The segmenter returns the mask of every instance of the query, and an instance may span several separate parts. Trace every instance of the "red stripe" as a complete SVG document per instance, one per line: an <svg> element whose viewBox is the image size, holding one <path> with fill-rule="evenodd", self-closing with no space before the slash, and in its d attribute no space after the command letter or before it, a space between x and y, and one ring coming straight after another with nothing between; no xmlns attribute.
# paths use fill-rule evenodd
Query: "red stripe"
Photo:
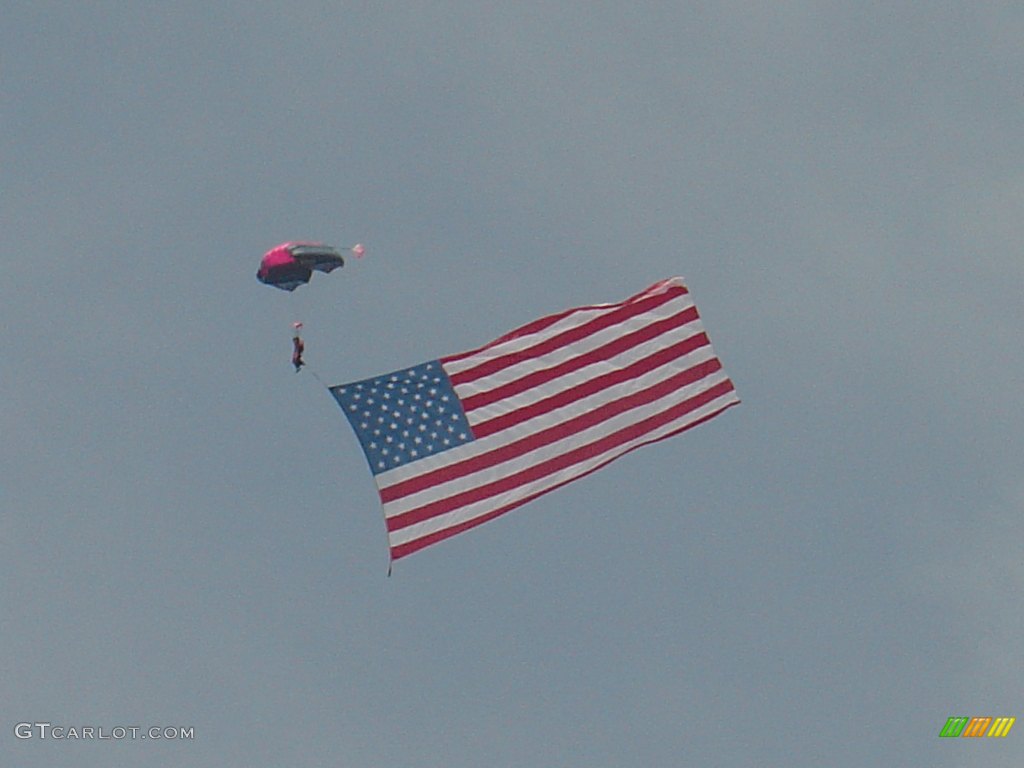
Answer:
<svg viewBox="0 0 1024 768"><path fill-rule="evenodd" d="M702 379L721 369L721 363L716 357L676 374L646 389L640 390L537 432L498 446L491 450L438 468L434 470L379 489L382 501L387 503L428 488L499 464L592 427L626 411L655 401L679 389Z"/></svg>
<svg viewBox="0 0 1024 768"><path fill-rule="evenodd" d="M482 392L460 399L466 413L541 385L591 364L610 359L658 336L697 320L698 316L696 308L692 306L674 315L649 324L635 331L620 337L590 351L548 368L536 370L518 379Z"/></svg>
<svg viewBox="0 0 1024 768"><path fill-rule="evenodd" d="M442 363L459 361L476 355L490 348L516 338L540 332L561 320L575 313L599 310L611 310L616 307L625 306L641 300L655 291L676 290L678 295L689 293L688 289L682 285L672 286L666 290L661 287L666 283L671 282L671 278L658 283L618 304L610 304L589 305L576 307L538 319L505 334L477 349L440 358Z"/></svg>
<svg viewBox="0 0 1024 768"><path fill-rule="evenodd" d="M567 479L549 488L544 489L475 518L390 548L392 560L396 560L413 553L428 546L485 523L560 487L583 477L602 468L612 461L638 448L667 439L709 420L740 401L734 401L699 419L665 435L639 443L620 454L610 457L605 461L581 474Z"/></svg>
<svg viewBox="0 0 1024 768"><path fill-rule="evenodd" d="M439 358L442 363L454 362L474 356L494 346L519 337L538 333L555 324L564 318L581 311L585 311L592 308L583 307L581 308L574 308L536 320L504 335L476 349Z"/></svg>
<svg viewBox="0 0 1024 768"><path fill-rule="evenodd" d="M734 388L728 379L663 411L624 427L615 432L512 474L386 519L387 529L392 531L407 527L479 501L487 499L542 478L592 457L601 454L673 421L726 393Z"/></svg>
<svg viewBox="0 0 1024 768"><path fill-rule="evenodd" d="M480 438L493 434L535 417L539 416L605 389L641 376L666 365L710 343L706 334L702 332L696 335L660 350L627 366L588 380L574 387L558 391L547 397L472 426L474 437Z"/></svg>
<svg viewBox="0 0 1024 768"><path fill-rule="evenodd" d="M448 375L453 385L465 383L484 376L490 375L526 359L538 357L560 347L568 345L605 328L613 326L636 316L650 311L686 293L685 289L674 287L666 292L645 298L612 310L576 327L572 328L550 337L527 348L485 360L473 367ZM449 362L449 358L441 358L442 365Z"/></svg>

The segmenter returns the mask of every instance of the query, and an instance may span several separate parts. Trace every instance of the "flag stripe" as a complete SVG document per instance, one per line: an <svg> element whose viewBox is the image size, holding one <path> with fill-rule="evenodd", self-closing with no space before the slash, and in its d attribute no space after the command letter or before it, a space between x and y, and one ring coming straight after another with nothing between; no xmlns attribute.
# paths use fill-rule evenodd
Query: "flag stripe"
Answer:
<svg viewBox="0 0 1024 768"><path fill-rule="evenodd" d="M600 404L582 403L576 415L548 426L542 423L538 429L498 444L493 449L487 450L490 444L482 440L471 444L468 450L476 450L468 458L447 463L432 471L391 484L387 475L380 476L382 501L389 502L430 487L502 464L529 452L574 436L623 414L630 416L627 412L655 402L720 370L722 365L716 357L662 379L645 388ZM414 465L405 468L406 472L414 471Z"/></svg>
<svg viewBox="0 0 1024 768"><path fill-rule="evenodd" d="M676 419L733 389L731 382L727 380L662 412L605 436L595 441L561 453L547 460L485 484L481 484L402 514L387 517L388 530L393 531L493 496L513 490L582 461L612 450L616 447Z"/></svg>
<svg viewBox="0 0 1024 768"><path fill-rule="evenodd" d="M516 455L496 455L489 461L476 465L461 463L458 471L446 476L434 475L434 483L414 492L401 495L385 503L385 516L395 516L450 496L466 488L484 484L498 478L515 474L581 445L593 443L633 423L663 412L682 401L694 397L728 379L721 370L700 382L686 387L669 397L664 397L623 412L566 435L558 435L535 448L527 442L522 442Z"/></svg>
<svg viewBox="0 0 1024 768"><path fill-rule="evenodd" d="M641 301L645 298L667 293L677 296L688 294L688 290L679 278L670 278L654 285L642 292L620 303L598 304L573 308L529 323L498 338L474 350L445 356L442 361L454 372L477 364L474 358L478 360L512 353L520 350L534 341L530 336L554 335L566 329L581 325L593 318L619 307L623 307Z"/></svg>
<svg viewBox="0 0 1024 768"><path fill-rule="evenodd" d="M569 345L558 348L538 357L519 356L515 362L498 372L462 382L455 388L461 398L467 398L476 394L514 381L540 368L556 365L596 349L622 336L627 335L661 317L667 316L693 306L687 295L681 295L663 305L657 315L649 314L635 316L617 325L601 329ZM487 358L482 357L466 361L468 368ZM457 372L446 362L445 368L449 375ZM693 322L699 324L699 318ZM518 353L509 351L509 355Z"/></svg>
<svg viewBox="0 0 1024 768"><path fill-rule="evenodd" d="M692 306L677 314L643 326L628 334L616 337L592 350L563 360L557 364L538 370L534 364L528 374L470 396L464 396L457 385L456 390L468 415L474 410L533 388L542 386L555 379L595 363L610 359L640 344L657 338L667 331L697 320L696 308Z"/></svg>
<svg viewBox="0 0 1024 768"><path fill-rule="evenodd" d="M603 375L592 378L570 389L559 391L529 405L480 423L472 425L472 430L477 437L483 437L508 428L519 422L539 416L567 405L581 398L600 391L613 385L629 381L643 374L657 369L679 357L694 351L710 343L705 334L701 333L657 352L627 367L613 370Z"/></svg>
<svg viewBox="0 0 1024 768"><path fill-rule="evenodd" d="M646 404L636 400L627 404L637 406L629 411L611 412L604 407L625 397L642 397L641 393L682 372L703 362L717 359L710 347L705 347L687 356L685 366L658 369L635 380L618 385L574 402L568 406L542 418L532 419L517 425L514 432L501 433L478 440L474 439L437 455L429 456L418 461L390 468L376 479L381 490L436 471L450 465L456 465L473 456L492 452L509 443L519 443L517 455L527 456L532 448L528 438L538 437L536 444L542 446L577 434L581 440L589 438L587 430L601 428L601 423L576 424L576 431L564 431L549 441L544 441L544 431L592 412L604 417L606 428L611 429L616 421L624 422L631 418L643 418L659 406L652 397ZM670 394L676 401L696 393L726 376L721 371L713 381L685 384ZM505 470L512 466L506 462L515 458L505 453L497 463L505 462L500 469ZM676 379L677 384L686 380ZM466 475L467 482L473 479Z"/></svg>
<svg viewBox="0 0 1024 768"><path fill-rule="evenodd" d="M619 456L615 456L583 473L567 479L552 487L535 493L474 519L464 521L446 528L424 534L418 538L391 545L391 557L397 559L412 554L432 544L440 542L457 534L471 529L496 518L549 492L600 469ZM673 432L633 446L629 451L676 435L685 430L698 425L718 415L732 405L739 404L738 399L702 417L693 423Z"/></svg>
<svg viewBox="0 0 1024 768"><path fill-rule="evenodd" d="M516 355L508 354L506 350L501 350L501 356L489 357L471 367L460 370L449 364L455 361L444 356L441 361L454 385L495 373L520 361L520 356L537 358L558 348L580 340L602 329L617 325L634 316L648 312L673 299L686 289L682 288L676 291L669 291L642 299L602 313L582 324L568 329L537 342L516 350Z"/></svg>
<svg viewBox="0 0 1024 768"><path fill-rule="evenodd" d="M455 370L459 370L460 361L482 356L488 352L492 354L502 346L522 338L548 331L563 321L572 318L572 322L562 323L567 327L578 325L587 318L594 316L609 305L596 305L588 307L574 308L542 318L527 324L496 339L476 349L446 356L443 360Z"/></svg>
<svg viewBox="0 0 1024 768"><path fill-rule="evenodd" d="M708 415L720 412L730 406L726 399L719 399L700 408L681 421L670 422L656 431L638 438L603 454L596 455L569 467L539 479L517 490L467 505L455 510L389 533L390 540L397 545L488 514L493 510L514 508L522 498L535 498L558 487L573 479L584 476L597 467L602 466L640 445L656 441L667 435L675 434L705 420Z"/></svg>
<svg viewBox="0 0 1024 768"><path fill-rule="evenodd" d="M416 535L407 538L401 535L406 532L389 533L389 538L392 543L392 557L396 559L494 519L512 510L560 487L600 469L616 459L642 446L649 445L674 436L699 425L711 419L740 402L738 398L733 398L717 405L714 409L702 414L693 421L645 440L639 441L618 453L608 456L575 474L565 477L546 487L531 492L502 506L493 508L477 516L433 528L421 524L421 529Z"/></svg>
<svg viewBox="0 0 1024 768"><path fill-rule="evenodd" d="M617 369L634 365L666 346L677 344L700 331L694 326L685 326L665 334L657 340L635 347L612 359L599 362L566 376L551 381L542 389L534 389L474 411L467 415L467 423L477 425L501 416L509 411L525 409L557 392L573 390L585 384L589 379L604 375ZM667 365L639 375L634 382L625 381L620 384L610 383L606 389L600 391L609 399L616 397L616 392L630 386L637 391L653 381L665 377L677 371L715 356L710 345L703 345ZM603 401L591 394L571 401L577 412L590 408ZM564 417L567 411L559 409L558 418Z"/></svg>

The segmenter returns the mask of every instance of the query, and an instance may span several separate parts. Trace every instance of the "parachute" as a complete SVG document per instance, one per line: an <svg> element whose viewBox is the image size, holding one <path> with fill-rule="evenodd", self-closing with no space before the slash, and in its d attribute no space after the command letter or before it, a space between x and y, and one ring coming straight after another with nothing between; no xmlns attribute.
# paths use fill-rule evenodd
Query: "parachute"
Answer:
<svg viewBox="0 0 1024 768"><path fill-rule="evenodd" d="M327 274L344 265L344 259L338 250L322 243L306 242L287 242L274 247L263 256L256 277L263 283L289 292L309 282L314 270ZM360 259L364 252L363 246L358 244L347 249Z"/></svg>
<svg viewBox="0 0 1024 768"><path fill-rule="evenodd" d="M256 276L260 282L285 291L291 292L310 281L314 270L328 274L344 265L344 259L338 249L318 242L294 241L280 244L265 253L261 260ZM293 344L292 363L297 374L305 364L303 356L305 344L301 337L302 322L293 322ZM358 259L364 255L364 245L357 244L342 250L352 253Z"/></svg>

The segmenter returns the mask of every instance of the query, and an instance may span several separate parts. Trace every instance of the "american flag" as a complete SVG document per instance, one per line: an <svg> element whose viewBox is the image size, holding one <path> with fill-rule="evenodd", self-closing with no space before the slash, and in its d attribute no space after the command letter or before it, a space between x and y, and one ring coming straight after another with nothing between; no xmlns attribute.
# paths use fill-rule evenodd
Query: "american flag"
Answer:
<svg viewBox="0 0 1024 768"><path fill-rule="evenodd" d="M392 561L493 519L541 495L597 469L634 448L669 437L709 419L740 401L716 356L686 286L679 277L664 280L623 302L573 308L532 322L476 350L432 360L388 374L329 388L353 427L373 472L383 507Z"/></svg>

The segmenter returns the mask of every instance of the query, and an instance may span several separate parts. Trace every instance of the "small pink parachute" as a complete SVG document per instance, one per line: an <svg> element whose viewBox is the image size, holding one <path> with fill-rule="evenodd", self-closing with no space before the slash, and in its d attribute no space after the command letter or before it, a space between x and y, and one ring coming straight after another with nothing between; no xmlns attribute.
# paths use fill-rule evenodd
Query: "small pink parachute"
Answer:
<svg viewBox="0 0 1024 768"><path fill-rule="evenodd" d="M312 242L287 242L274 247L263 256L257 274L258 279L265 284L287 291L292 291L310 281L314 270L328 273L344 265L344 259L338 250L325 244ZM362 258L365 252L364 246L359 244L346 249L358 258Z"/></svg>

